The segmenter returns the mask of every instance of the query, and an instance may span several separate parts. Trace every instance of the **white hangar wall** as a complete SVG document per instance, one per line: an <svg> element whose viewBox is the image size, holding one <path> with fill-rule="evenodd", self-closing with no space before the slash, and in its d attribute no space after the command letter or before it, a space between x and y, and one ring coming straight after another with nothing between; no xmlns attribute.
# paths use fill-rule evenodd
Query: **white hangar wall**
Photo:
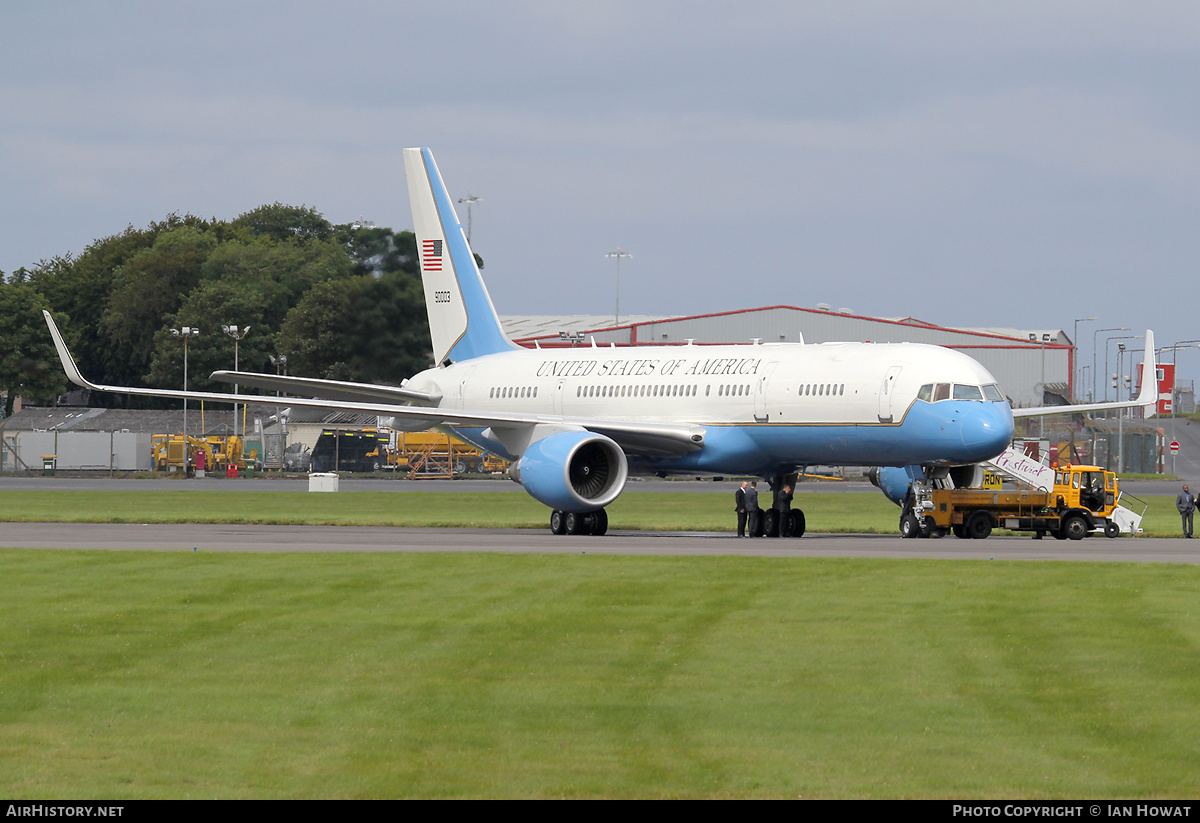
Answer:
<svg viewBox="0 0 1200 823"><path fill-rule="evenodd" d="M775 306L685 317L639 317L614 328L609 318L595 316L573 317L504 317L505 328L520 344L548 346L601 344L634 345L673 345L692 340L696 343L747 343L757 339L766 342L913 342L944 346L961 351L983 364L996 378L1004 392L1017 407L1043 405L1043 384L1051 391L1069 397L1074 362L1072 342L1060 329L951 329L911 319L872 318L839 312L784 306ZM577 335L574 343L562 340L561 332ZM1037 335L1038 343L1030 342L1029 334ZM1080 402L1084 397L1084 387L1080 387Z"/></svg>

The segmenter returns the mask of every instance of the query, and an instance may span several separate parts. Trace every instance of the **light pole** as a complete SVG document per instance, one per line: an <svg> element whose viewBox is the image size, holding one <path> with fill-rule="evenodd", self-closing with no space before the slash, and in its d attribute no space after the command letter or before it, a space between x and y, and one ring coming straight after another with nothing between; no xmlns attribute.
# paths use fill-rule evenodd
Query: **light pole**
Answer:
<svg viewBox="0 0 1200 823"><path fill-rule="evenodd" d="M286 375L287 373L286 367L287 365L288 359L286 355L268 355L270 363L276 367L277 376L281 374ZM277 396L281 396L280 392L277 391Z"/></svg>
<svg viewBox="0 0 1200 823"><path fill-rule="evenodd" d="M184 326L180 329L170 328L171 333L175 336L183 338L184 354L184 371L183 390L187 392L188 360L188 339L192 336L198 336L199 332L198 328ZM184 461L184 472L186 476L190 462L189 458L187 416L187 401L186 396L183 400L183 439Z"/></svg>
<svg viewBox="0 0 1200 823"><path fill-rule="evenodd" d="M466 204L468 213L468 222L467 239L469 247L471 242L472 218L472 207L475 203L482 202L482 198L468 193L467 197L458 199L458 204Z"/></svg>
<svg viewBox="0 0 1200 823"><path fill-rule="evenodd" d="M1113 340L1136 339L1136 336L1115 336L1106 338L1106 348L1105 371L1106 375L1109 375L1109 362L1108 357L1109 351L1108 346ZM1108 385L1106 382L1105 402L1108 402ZM1115 379L1116 375L1112 373L1112 378ZM1108 416L1106 411L1105 417Z"/></svg>
<svg viewBox="0 0 1200 823"><path fill-rule="evenodd" d="M1172 353L1173 376L1171 383L1171 441L1176 443L1175 428L1175 422L1177 399L1176 387L1178 380L1178 375L1176 367L1178 350L1182 348L1200 348L1200 340L1186 340L1177 342L1171 346L1156 350L1163 352L1171 349ZM1175 468L1176 453L1172 450L1172 474L1176 473Z"/></svg>
<svg viewBox="0 0 1200 823"><path fill-rule="evenodd" d="M1131 330L1127 327L1120 327L1122 328L1099 329L1094 332L1093 359L1093 367L1092 371L1093 383L1093 401L1098 400L1097 377L1098 379L1097 356L1098 343L1097 338L1098 334L1105 331L1124 330ZM1106 374L1107 372L1107 341L1106 343ZM1107 400L1107 389L1106 387L1105 399Z"/></svg>
<svg viewBox="0 0 1200 823"><path fill-rule="evenodd" d="M1076 365L1078 362L1078 323L1083 322L1094 321L1098 318L1092 317L1088 318L1080 318L1074 320L1074 335L1072 339L1074 349ZM1078 373L1082 374L1082 370L1080 368ZM1073 372L1072 379L1074 380L1075 375ZM1073 385L1073 388L1072 394L1075 394Z"/></svg>
<svg viewBox="0 0 1200 823"><path fill-rule="evenodd" d="M250 332L250 326L246 326L241 330L235 325L222 325L222 331L235 340L235 372L239 371L239 342ZM235 419L235 432L237 432L239 404L234 403ZM234 388L235 397L238 393L238 385L235 381ZM243 423L241 436L244 442L244 423Z"/></svg>
<svg viewBox="0 0 1200 823"><path fill-rule="evenodd" d="M1039 405L1045 405L1045 345L1049 338L1049 333L1042 333L1038 341L1039 335L1035 333L1030 333L1029 338L1031 342L1040 342L1041 350L1041 382L1040 384L1042 396L1038 401ZM1044 417L1040 415L1038 419L1039 425L1039 440L1044 434Z"/></svg>
<svg viewBox="0 0 1200 823"><path fill-rule="evenodd" d="M623 251L619 246L616 251L610 252L606 254L606 258L616 258L617 265L616 270L616 300L615 319L614 326L619 326L619 295L620 281L619 276L621 258L632 258L632 254Z"/></svg>

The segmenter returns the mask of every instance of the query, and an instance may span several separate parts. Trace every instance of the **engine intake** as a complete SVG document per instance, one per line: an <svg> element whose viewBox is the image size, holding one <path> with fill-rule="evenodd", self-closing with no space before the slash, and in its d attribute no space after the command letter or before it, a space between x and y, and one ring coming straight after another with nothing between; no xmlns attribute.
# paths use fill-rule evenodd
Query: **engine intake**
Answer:
<svg viewBox="0 0 1200 823"><path fill-rule="evenodd" d="M620 495L628 476L628 464L624 452L615 441L602 435L584 431L557 433L532 443L526 450L518 463L516 474L528 493L540 502L557 510L572 512L590 512L605 507Z"/></svg>

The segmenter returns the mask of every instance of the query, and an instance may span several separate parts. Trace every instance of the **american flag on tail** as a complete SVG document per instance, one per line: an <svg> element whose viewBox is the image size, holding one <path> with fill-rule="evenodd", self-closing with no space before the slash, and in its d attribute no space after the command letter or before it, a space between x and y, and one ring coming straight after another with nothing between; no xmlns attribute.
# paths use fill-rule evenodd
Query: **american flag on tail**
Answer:
<svg viewBox="0 0 1200 823"><path fill-rule="evenodd" d="M426 271L442 271L443 240L438 239L436 240L428 240L422 241L421 260L422 258L422 268Z"/></svg>

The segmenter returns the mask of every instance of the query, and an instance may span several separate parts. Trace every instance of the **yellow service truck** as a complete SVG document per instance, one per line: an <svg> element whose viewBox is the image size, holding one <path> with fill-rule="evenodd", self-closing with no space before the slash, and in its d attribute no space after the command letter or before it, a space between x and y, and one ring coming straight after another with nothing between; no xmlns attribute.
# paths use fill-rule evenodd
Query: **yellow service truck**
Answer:
<svg viewBox="0 0 1200 823"><path fill-rule="evenodd" d="M986 539L994 528L1032 532L1037 539L1047 534L1059 539L1080 540L1097 531L1114 538L1124 532L1132 534L1139 531L1146 504L1125 496L1141 506L1140 513L1122 505L1122 496L1115 473L1095 466L1075 465L1056 469L1054 486L1050 490L935 488L922 484L913 484L910 505L904 508L899 526L904 537L939 536L951 533L960 538Z"/></svg>

